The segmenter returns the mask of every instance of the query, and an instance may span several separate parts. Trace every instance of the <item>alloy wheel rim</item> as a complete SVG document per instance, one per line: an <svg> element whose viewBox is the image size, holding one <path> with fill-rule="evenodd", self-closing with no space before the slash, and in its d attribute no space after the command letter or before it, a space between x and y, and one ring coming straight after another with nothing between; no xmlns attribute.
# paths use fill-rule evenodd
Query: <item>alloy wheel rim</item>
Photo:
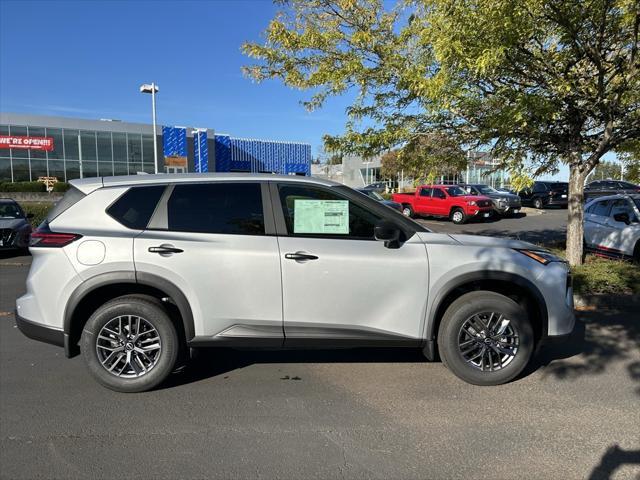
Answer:
<svg viewBox="0 0 640 480"><path fill-rule="evenodd" d="M462 220L462 214L459 212L454 212L454 213L453 217L454 221L459 222Z"/></svg>
<svg viewBox="0 0 640 480"><path fill-rule="evenodd" d="M458 334L458 351L467 364L478 370L491 372L500 370L508 366L516 356L519 350L520 340L517 329L511 320L499 312L482 312L472 316L463 323Z"/></svg>
<svg viewBox="0 0 640 480"><path fill-rule="evenodd" d="M403 210L403 214L406 216L410 216L411 211L409 210L411 209L405 208Z"/></svg>
<svg viewBox="0 0 640 480"><path fill-rule="evenodd" d="M162 343L158 332L151 322L141 317L134 315L122 315L109 320L101 329L96 339L96 353L103 368L113 375L122 378L135 378L143 376L155 367L162 353Z"/></svg>

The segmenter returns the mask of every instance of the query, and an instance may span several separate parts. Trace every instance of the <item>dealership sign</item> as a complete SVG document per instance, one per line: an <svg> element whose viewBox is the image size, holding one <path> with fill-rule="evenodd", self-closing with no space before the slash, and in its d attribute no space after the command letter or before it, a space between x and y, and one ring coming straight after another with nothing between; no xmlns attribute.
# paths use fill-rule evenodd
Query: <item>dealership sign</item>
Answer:
<svg viewBox="0 0 640 480"><path fill-rule="evenodd" d="M44 137L22 136L0 135L0 148L22 149L33 150L52 151L54 147L53 137Z"/></svg>

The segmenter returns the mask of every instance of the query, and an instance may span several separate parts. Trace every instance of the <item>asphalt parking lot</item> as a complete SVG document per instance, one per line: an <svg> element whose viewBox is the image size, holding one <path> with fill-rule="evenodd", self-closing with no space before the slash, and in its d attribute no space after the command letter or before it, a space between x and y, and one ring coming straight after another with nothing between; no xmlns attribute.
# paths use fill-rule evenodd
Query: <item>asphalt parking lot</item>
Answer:
<svg viewBox="0 0 640 480"><path fill-rule="evenodd" d="M15 297L23 291L30 258L6 256L0 257L0 477L5 478L444 478L602 479L640 478L640 321L637 312L582 311L575 335L565 346L543 349L522 378L501 387L475 387L458 380L440 363L427 362L415 351L372 350L291 352L204 351L185 371L173 375L159 390L141 394L117 394L101 387L91 379L80 357L65 359L61 349L26 339L15 327L12 312ZM548 211L541 215L530 214L525 218L459 226L436 220L420 220L433 230L499 234L531 240L561 230L567 210Z"/></svg>

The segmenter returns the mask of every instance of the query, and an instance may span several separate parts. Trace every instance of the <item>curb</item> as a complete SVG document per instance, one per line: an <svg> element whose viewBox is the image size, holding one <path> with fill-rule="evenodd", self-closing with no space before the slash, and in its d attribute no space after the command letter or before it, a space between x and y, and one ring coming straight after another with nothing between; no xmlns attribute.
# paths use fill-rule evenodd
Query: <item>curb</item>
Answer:
<svg viewBox="0 0 640 480"><path fill-rule="evenodd" d="M578 310L616 309L640 310L640 295L620 295L600 294L584 295L574 294L574 307Z"/></svg>

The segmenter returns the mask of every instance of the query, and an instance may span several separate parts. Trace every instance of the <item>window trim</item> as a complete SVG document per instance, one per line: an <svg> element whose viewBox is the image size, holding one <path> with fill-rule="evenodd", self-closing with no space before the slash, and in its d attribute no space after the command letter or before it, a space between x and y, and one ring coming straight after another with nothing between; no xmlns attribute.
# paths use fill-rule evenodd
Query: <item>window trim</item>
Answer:
<svg viewBox="0 0 640 480"><path fill-rule="evenodd" d="M267 182L255 180L227 180L223 181L191 182L177 182L168 184L156 207L150 221L147 226L146 231L158 231L195 234L208 235L226 235L260 237L271 236L276 236L276 230L273 212L269 194ZM173 230L168 227L168 202L176 186L199 185L219 185L221 184L259 184L261 191L261 195L264 230L264 234L256 235L251 235L244 233L221 233L181 230Z"/></svg>
<svg viewBox="0 0 640 480"><path fill-rule="evenodd" d="M349 192L348 186L336 192L337 187L330 187L325 185L302 182L268 181L272 208L274 216L276 231L278 236L285 237L305 239L305 238L359 241L377 241L373 238L354 237L347 235L323 234L289 234L279 192L280 187L286 186L317 189L329 191L344 199L349 201L366 210L370 211L384 220L392 222L404 233L405 241L409 239L418 231L430 232L429 230L420 228L418 224L414 226L412 221L377 201L354 190Z"/></svg>

